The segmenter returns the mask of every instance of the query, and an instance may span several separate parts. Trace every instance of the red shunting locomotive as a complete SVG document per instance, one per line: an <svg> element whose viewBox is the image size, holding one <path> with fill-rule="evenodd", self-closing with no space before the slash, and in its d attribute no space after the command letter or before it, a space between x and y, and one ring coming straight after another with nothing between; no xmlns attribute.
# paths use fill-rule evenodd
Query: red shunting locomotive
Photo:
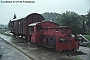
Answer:
<svg viewBox="0 0 90 60"><path fill-rule="evenodd" d="M38 45L41 45L49 48L53 48L58 52L62 52L64 50L75 50L79 49L79 40L78 42L77 37L73 37L71 34L71 28L66 26L61 26L53 22L41 22L44 20L43 16L39 15L41 14L34 13L32 14L31 14L24 18L13 21L12 22L12 27L11 31L14 35L18 35L25 36L29 42L32 42ZM16 27L18 28L15 28Z"/></svg>
<svg viewBox="0 0 90 60"><path fill-rule="evenodd" d="M29 27L29 31L28 40L31 42L41 45L45 46L49 48L55 48L57 52L62 52L62 50L77 50L79 47L79 41L77 41L75 37L72 37L71 32L71 28L70 28L66 26L59 26L58 24L51 22L34 22L36 23L32 23L28 25Z"/></svg>

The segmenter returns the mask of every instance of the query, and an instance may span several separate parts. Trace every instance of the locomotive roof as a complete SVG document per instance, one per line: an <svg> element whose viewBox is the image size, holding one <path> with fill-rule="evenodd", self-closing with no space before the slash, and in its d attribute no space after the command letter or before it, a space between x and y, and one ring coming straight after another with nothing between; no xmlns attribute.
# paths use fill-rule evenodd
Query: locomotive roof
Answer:
<svg viewBox="0 0 90 60"><path fill-rule="evenodd" d="M47 23L47 22L43 21L41 22L35 22L28 25L29 26L34 26L40 23ZM49 23L52 23L57 24L53 22L48 22Z"/></svg>
<svg viewBox="0 0 90 60"><path fill-rule="evenodd" d="M59 27L55 26L53 27L44 27L45 29L49 28L47 29L53 29L53 28L57 29L62 28L69 28L71 27L63 26L57 26Z"/></svg>
<svg viewBox="0 0 90 60"><path fill-rule="evenodd" d="M71 27L63 26L54 26L52 27L42 27L45 28L52 29L53 28L57 28L55 29L62 28L69 28ZM45 22L34 22L36 23L32 23L27 26L35 26L41 23L47 23ZM50 23L54 23L55 22L48 22ZM55 24L56 24L57 23L55 23Z"/></svg>
<svg viewBox="0 0 90 60"><path fill-rule="evenodd" d="M27 26L34 26L38 24L38 23L42 23L40 22L34 22L36 23L32 23Z"/></svg>

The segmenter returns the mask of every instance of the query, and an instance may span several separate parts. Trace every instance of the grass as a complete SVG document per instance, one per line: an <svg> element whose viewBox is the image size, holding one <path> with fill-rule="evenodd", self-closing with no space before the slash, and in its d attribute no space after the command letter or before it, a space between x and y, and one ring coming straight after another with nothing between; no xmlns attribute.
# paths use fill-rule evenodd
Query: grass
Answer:
<svg viewBox="0 0 90 60"><path fill-rule="evenodd" d="M89 40L90 40L90 35L82 35Z"/></svg>
<svg viewBox="0 0 90 60"><path fill-rule="evenodd" d="M71 59L75 60L82 60L82 59L75 57Z"/></svg>
<svg viewBox="0 0 90 60"><path fill-rule="evenodd" d="M74 57L70 55L69 58L71 58L73 60L82 60L82 59L78 57Z"/></svg>

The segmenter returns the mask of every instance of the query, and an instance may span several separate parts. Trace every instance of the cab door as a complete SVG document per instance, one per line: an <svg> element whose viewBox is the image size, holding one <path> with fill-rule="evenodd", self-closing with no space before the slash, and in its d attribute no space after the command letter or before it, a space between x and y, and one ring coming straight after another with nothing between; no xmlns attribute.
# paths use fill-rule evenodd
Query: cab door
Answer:
<svg viewBox="0 0 90 60"><path fill-rule="evenodd" d="M35 36L36 38L36 42L38 45L41 41L42 31L42 26L41 25L37 25L36 28Z"/></svg>
<svg viewBox="0 0 90 60"><path fill-rule="evenodd" d="M35 36L34 35L34 26L30 26L32 27L29 27L29 31L28 35L29 33L28 37L28 41L31 42L31 37Z"/></svg>
<svg viewBox="0 0 90 60"><path fill-rule="evenodd" d="M42 30L42 26L38 25L34 25L36 26L32 26L32 30L30 30L29 41L31 38L31 42L38 44L41 42Z"/></svg>

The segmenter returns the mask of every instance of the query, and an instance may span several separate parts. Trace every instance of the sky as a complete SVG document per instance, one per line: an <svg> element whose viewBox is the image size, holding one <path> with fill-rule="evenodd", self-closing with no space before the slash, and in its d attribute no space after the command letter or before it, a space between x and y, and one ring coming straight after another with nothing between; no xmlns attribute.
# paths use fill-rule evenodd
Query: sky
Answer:
<svg viewBox="0 0 90 60"><path fill-rule="evenodd" d="M18 18L23 17L28 15L32 13L39 13L40 14L46 12L51 12L62 13L66 11L73 11L81 15L83 15L87 14L87 10L88 12L90 8L90 0L0 0L0 24L8 24L9 20L13 20L12 19L15 13L17 17ZM24 1L28 1L29 3L23 2ZM23 3L17 2L18 1L23 1L21 2ZM11 2L6 2L6 1L10 1ZM29 2L31 1L33 1L33 2Z"/></svg>

